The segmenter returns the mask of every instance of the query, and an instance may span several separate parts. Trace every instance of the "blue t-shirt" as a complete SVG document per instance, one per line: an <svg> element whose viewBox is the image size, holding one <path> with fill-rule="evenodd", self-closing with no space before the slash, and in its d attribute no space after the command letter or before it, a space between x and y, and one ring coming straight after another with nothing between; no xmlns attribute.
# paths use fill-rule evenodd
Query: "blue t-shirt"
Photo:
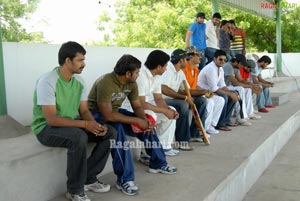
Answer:
<svg viewBox="0 0 300 201"><path fill-rule="evenodd" d="M198 22L194 22L189 26L189 30L193 32L192 36L191 37L190 42L192 46L197 46L195 47L199 50L204 50L206 47L206 25L205 23L199 24Z"/></svg>

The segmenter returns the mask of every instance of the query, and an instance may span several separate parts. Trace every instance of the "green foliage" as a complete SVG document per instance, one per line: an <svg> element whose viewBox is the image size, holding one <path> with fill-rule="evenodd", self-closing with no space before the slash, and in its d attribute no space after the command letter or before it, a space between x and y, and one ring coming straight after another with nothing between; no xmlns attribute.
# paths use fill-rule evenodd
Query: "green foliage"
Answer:
<svg viewBox="0 0 300 201"><path fill-rule="evenodd" d="M197 12L205 12L207 20L211 19L212 9L212 2L208 0L195 1L191 0L120 0L115 4L117 11L118 17L114 24L113 32L114 36L108 36L103 44L112 45L134 47L167 48L183 48L187 29L190 24L195 20L195 16ZM247 35L247 51L259 51L276 52L276 22L271 20L256 16L253 14L220 5L220 12L222 15L222 19L235 19L237 26L244 29ZM298 27L300 19L299 5L296 9L283 9L282 20L282 52L300 52L300 31ZM104 31L103 26L100 30ZM98 22L101 24L101 20Z"/></svg>
<svg viewBox="0 0 300 201"><path fill-rule="evenodd" d="M286 23L282 23L282 52L300 52L300 39L299 41L300 35L299 25L300 21L300 7L299 5L292 11L290 11L282 15L282 21Z"/></svg>
<svg viewBox="0 0 300 201"><path fill-rule="evenodd" d="M40 33L27 33L25 29L21 26L20 19L27 19L29 14L34 12L36 9L39 0L27 0L27 3L23 3L19 0L0 0L0 16L2 32L2 40L4 41L19 42L41 42L42 40L42 34Z"/></svg>
<svg viewBox="0 0 300 201"><path fill-rule="evenodd" d="M185 34L187 30L187 25L194 21L197 10L203 9L201 11L212 9L210 3L204 6L197 2L189 0L171 0L167 1L139 0L132 0L125 4L120 1L116 5L118 17L115 23L115 28L113 29L114 37L114 41L110 41L120 46L137 47L146 47L165 48L182 47L184 46Z"/></svg>

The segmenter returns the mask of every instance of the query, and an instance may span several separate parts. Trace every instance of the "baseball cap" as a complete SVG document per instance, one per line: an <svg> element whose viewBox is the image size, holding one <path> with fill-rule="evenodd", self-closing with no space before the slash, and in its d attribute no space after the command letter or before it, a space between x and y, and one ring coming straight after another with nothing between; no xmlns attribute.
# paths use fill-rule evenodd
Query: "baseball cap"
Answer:
<svg viewBox="0 0 300 201"><path fill-rule="evenodd" d="M171 60L178 60L184 58L186 58L188 56L186 51L185 51L181 49L177 49L173 51L171 55Z"/></svg>
<svg viewBox="0 0 300 201"><path fill-rule="evenodd" d="M248 66L249 68L254 69L256 65L254 60L249 59L247 60Z"/></svg>
<svg viewBox="0 0 300 201"><path fill-rule="evenodd" d="M197 12L196 18L200 17L201 18L205 19L205 13L201 12L199 12L198 14Z"/></svg>
<svg viewBox="0 0 300 201"><path fill-rule="evenodd" d="M249 66L246 60L246 57L242 54L238 54L234 56L236 57L235 58L239 61L238 62L242 63L242 65L247 66Z"/></svg>

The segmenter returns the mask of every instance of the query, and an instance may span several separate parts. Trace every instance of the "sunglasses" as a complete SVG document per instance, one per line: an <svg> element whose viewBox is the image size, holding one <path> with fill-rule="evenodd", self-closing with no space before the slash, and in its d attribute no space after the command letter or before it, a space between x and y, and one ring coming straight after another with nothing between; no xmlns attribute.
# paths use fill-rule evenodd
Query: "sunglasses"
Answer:
<svg viewBox="0 0 300 201"><path fill-rule="evenodd" d="M219 58L218 61L222 62L226 62L226 59Z"/></svg>

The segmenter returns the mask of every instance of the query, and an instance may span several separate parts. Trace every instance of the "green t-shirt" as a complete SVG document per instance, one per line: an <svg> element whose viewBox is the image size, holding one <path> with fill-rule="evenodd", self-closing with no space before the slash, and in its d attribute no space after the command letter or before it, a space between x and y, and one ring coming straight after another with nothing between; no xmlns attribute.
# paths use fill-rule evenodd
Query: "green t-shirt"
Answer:
<svg viewBox="0 0 300 201"><path fill-rule="evenodd" d="M37 80L33 101L34 105L33 110L33 118L31 128L35 134L39 134L46 125L46 120L41 106L46 105L55 105L58 116L75 119L78 114L79 106L81 101L86 101L87 97L86 88L83 80L79 75L74 75L69 82L62 78L59 71L59 66L50 71Z"/></svg>
<svg viewBox="0 0 300 201"><path fill-rule="evenodd" d="M117 78L115 73L113 72L104 75L98 78L93 85L88 96L88 102L90 111L93 113L99 112L98 106L98 102L108 102L112 104L112 107L113 111L118 111L119 108L127 96L130 101L139 99L138 98L138 89L137 84L136 82L130 83L124 84L126 85L121 84Z"/></svg>

